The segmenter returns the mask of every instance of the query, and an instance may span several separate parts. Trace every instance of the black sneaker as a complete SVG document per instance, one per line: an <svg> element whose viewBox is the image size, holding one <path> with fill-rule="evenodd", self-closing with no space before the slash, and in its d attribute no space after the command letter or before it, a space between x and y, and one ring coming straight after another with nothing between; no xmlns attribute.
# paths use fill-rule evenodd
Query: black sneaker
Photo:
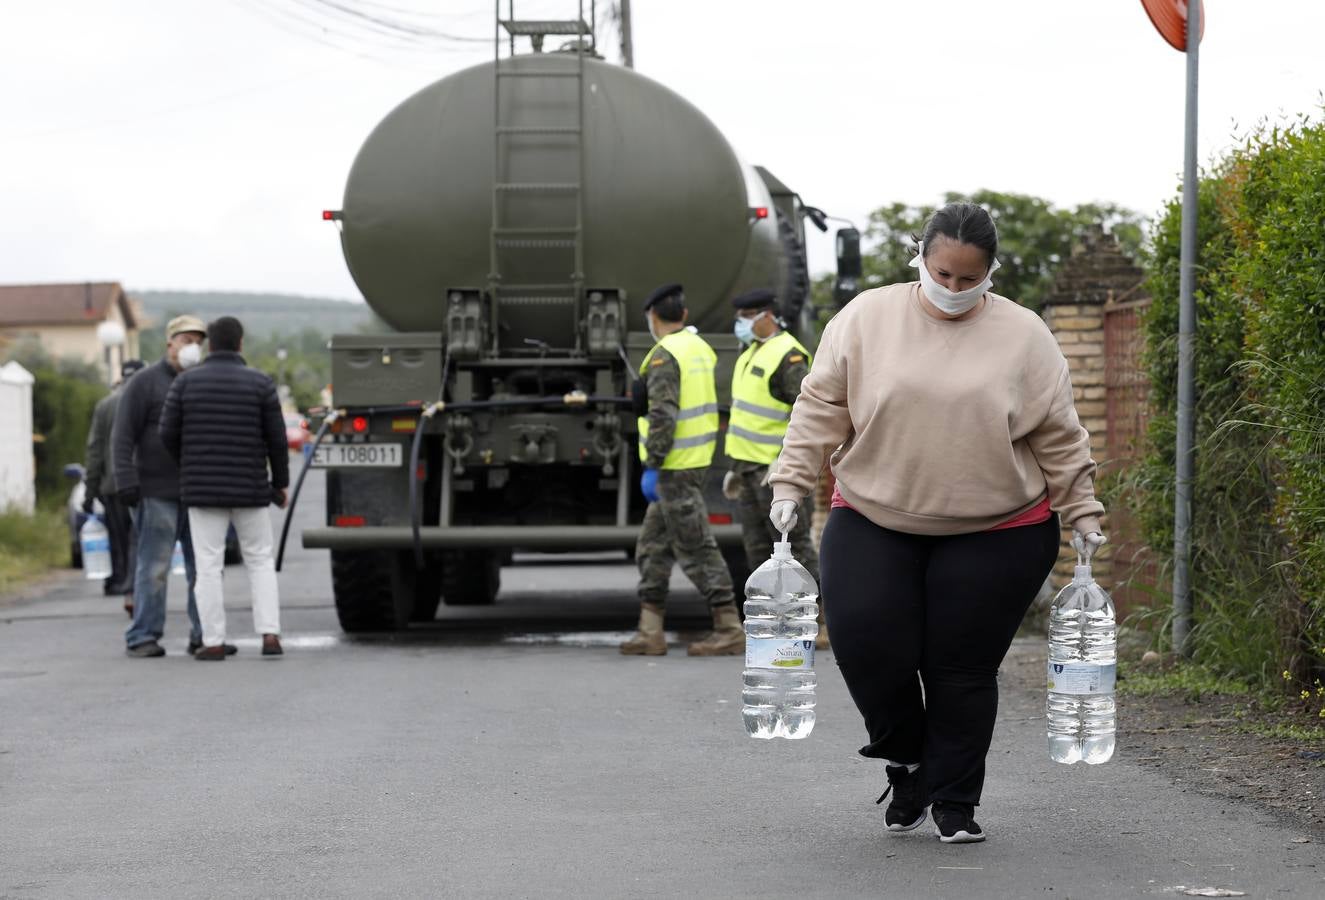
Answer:
<svg viewBox="0 0 1325 900"><path fill-rule="evenodd" d="M918 769L911 773L906 766L886 766L886 772L890 785L875 803L880 805L892 792L892 799L885 813L885 819L889 832L903 832L913 830L922 824L926 818L926 805L924 801L923 777Z"/></svg>
<svg viewBox="0 0 1325 900"><path fill-rule="evenodd" d="M149 640L126 649L126 655L133 658L146 658L161 657L166 655L165 651L156 640Z"/></svg>
<svg viewBox="0 0 1325 900"><path fill-rule="evenodd" d="M933 801L932 811L936 827L940 840L945 843L965 843L980 842L985 840L984 832L974 820L973 816L974 806L970 804L957 803L942 801Z"/></svg>

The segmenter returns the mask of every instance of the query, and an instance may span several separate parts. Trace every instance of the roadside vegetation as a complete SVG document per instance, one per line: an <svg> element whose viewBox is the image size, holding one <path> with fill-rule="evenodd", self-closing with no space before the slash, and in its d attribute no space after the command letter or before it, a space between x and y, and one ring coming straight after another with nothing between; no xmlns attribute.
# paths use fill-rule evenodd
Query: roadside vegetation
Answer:
<svg viewBox="0 0 1325 900"><path fill-rule="evenodd" d="M1302 739L1325 741L1325 533L1325 253L1325 123L1304 118L1290 125L1260 126L1200 182L1196 298L1198 326L1195 351L1196 439L1191 570L1194 602L1192 661L1153 675L1129 675L1126 690L1198 691L1244 686L1258 707L1298 717L1294 729ZM1171 577L1181 205L1175 197L1155 224L1147 261L1153 300L1145 321L1152 410L1145 460L1110 485L1107 500L1130 507L1159 563L1152 607L1130 618L1129 624L1149 632L1155 650L1170 650L1171 630L1168 589Z"/></svg>
<svg viewBox="0 0 1325 900"><path fill-rule="evenodd" d="M32 516L14 511L0 512L0 597L25 582L49 569L69 564L69 536L63 506L43 503Z"/></svg>

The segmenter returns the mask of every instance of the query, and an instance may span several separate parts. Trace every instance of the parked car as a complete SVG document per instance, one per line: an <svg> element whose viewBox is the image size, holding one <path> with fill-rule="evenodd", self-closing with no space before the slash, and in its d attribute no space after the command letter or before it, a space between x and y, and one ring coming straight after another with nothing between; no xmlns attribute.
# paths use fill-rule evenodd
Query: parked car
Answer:
<svg viewBox="0 0 1325 900"><path fill-rule="evenodd" d="M82 555L79 533L88 516L83 510L83 501L86 493L85 470L82 464L72 462L64 467L64 476L76 481L70 492L67 501L67 516L70 538L71 568L82 569ZM243 560L236 533L232 525L227 531L224 562L228 565L237 564ZM104 508L98 498L93 504L93 512L104 516Z"/></svg>
<svg viewBox="0 0 1325 900"><path fill-rule="evenodd" d="M302 451L305 446L311 439L311 434L306 419L297 412L285 412L284 417L285 427L288 447L290 451Z"/></svg>

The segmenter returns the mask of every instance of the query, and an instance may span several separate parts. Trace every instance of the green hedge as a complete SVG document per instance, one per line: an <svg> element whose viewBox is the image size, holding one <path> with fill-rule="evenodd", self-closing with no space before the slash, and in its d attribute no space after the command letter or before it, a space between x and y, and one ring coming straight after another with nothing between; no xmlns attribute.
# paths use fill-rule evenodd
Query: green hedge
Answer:
<svg viewBox="0 0 1325 900"><path fill-rule="evenodd" d="M1260 130L1202 179L1199 194L1196 378L1196 449L1191 570L1195 612L1193 651L1198 660L1231 675L1270 684L1312 685L1325 667L1325 475L1320 457L1325 437L1325 126L1304 122L1293 128ZM1116 499L1130 503L1168 578L1171 572L1181 207L1175 198L1155 224L1148 266L1153 301L1145 319L1147 345L1144 360L1153 387L1148 456L1116 487Z"/></svg>

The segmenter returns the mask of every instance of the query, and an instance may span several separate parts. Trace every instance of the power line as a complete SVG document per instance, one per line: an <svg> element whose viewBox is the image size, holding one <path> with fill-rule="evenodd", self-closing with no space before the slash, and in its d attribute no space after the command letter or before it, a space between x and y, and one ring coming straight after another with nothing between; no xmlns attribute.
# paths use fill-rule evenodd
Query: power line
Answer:
<svg viewBox="0 0 1325 900"><path fill-rule="evenodd" d="M388 33L395 32L409 36L467 43L490 43L491 39L486 37L461 36L396 19L391 19L355 8L354 4L340 0L309 0L309 2L341 12L346 16L355 18L387 30Z"/></svg>

